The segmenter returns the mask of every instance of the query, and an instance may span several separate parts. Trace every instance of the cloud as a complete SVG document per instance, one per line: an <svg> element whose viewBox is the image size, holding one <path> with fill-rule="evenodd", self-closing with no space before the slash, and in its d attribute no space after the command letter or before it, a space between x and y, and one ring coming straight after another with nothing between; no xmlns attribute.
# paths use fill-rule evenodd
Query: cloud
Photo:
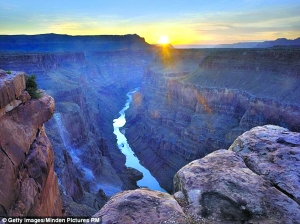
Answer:
<svg viewBox="0 0 300 224"><path fill-rule="evenodd" d="M9 2L0 2L0 8L2 11L5 10L9 11L14 10L18 8L19 8L19 6L15 4L13 4Z"/></svg>
<svg viewBox="0 0 300 224"><path fill-rule="evenodd" d="M210 13L199 15L190 15L190 19L188 23L190 28L196 31L199 36L209 36L213 41L209 43L220 41L224 43L231 43L239 41L246 41L274 39L280 37L295 38L300 35L299 25L300 23L300 14L299 16L300 7L294 7L276 8L274 9L268 8L256 10L237 12L228 12Z"/></svg>
<svg viewBox="0 0 300 224"><path fill-rule="evenodd" d="M275 39L279 37L295 38L299 36L300 17L299 13L300 9L299 3L287 4L284 6L278 1L274 1L274 6L269 2L259 0L227 1L211 2L202 2L200 5L198 1L186 3L175 3L171 4L164 2L164 7L159 7L153 3L143 4L139 1L140 9L133 7L117 5L114 1L114 7L110 4L101 2L96 0L88 4L81 2L68 3L64 2L55 4L50 2L40 3L40 1L31 1L29 6L23 2L16 5L5 3L0 0L0 33L7 34L25 33L29 34L36 33L61 33L74 35L103 34L121 34L136 33L145 38L148 43L156 43L161 35L167 35L173 44L199 44L232 43L242 41L257 41L271 39ZM59 7L61 5L69 7ZM261 5L264 2L265 6Z"/></svg>

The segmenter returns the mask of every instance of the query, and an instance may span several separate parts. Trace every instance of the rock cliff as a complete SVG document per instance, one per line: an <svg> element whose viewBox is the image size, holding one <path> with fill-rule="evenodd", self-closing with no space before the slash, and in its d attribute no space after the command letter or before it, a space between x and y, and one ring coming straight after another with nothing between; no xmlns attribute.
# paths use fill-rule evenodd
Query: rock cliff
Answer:
<svg viewBox="0 0 300 224"><path fill-rule="evenodd" d="M291 132L287 129L272 125L256 127L238 137L228 150L220 149L200 159L193 161L180 169L174 177L174 194L170 195L165 193L143 189L121 192L111 198L108 202L94 217L100 217L100 223L190 223L230 224L249 223L298 223L300 219L300 209L299 196L300 179L298 173L300 162L300 146L299 142L300 134L295 132Z"/></svg>
<svg viewBox="0 0 300 224"><path fill-rule="evenodd" d="M157 55L156 59L144 74L142 85L139 92L135 95L136 102L127 112L127 123L126 136L133 150L142 162L160 182L165 189L171 192L172 188L171 180L173 176L182 166L195 159L200 158L217 149L229 147L236 137L253 127L266 124L273 124L282 126L294 131L299 131L300 110L299 89L300 53L299 49L235 49L180 50L164 49Z"/></svg>
<svg viewBox="0 0 300 224"><path fill-rule="evenodd" d="M126 115L128 124L123 130L130 144L143 165L148 168L166 190L173 192L172 178L179 169L193 160L198 159L220 148L227 148L242 133L257 125L276 124L294 131L299 131L299 62L299 49L240 49L236 50L202 49L179 50L164 48L153 57L155 48L151 47L141 38L136 35L131 35L120 37L74 37L50 34L34 36L0 36L0 68L8 70L25 70L28 74L36 73L38 85L55 98L56 108L53 118L45 126L55 151L55 166L63 199L65 212L69 216L93 215L111 196L120 191L137 188L136 181L139 177L136 171L125 167L125 158L117 147L112 125L112 119L116 118L126 99L126 93L141 85L140 91L135 94L133 102ZM1 115L27 100L26 92L13 97L13 101L0 110Z"/></svg>
<svg viewBox="0 0 300 224"><path fill-rule="evenodd" d="M30 97L25 90L25 74L16 72L6 72L0 69L0 108L1 112L0 117L0 123L1 127L0 132L0 174L1 191L0 198L0 216L62 216L62 203L59 191L56 173L54 171L54 156L51 144L45 132L44 123L50 119L54 112L54 99L44 92L39 100L30 100Z"/></svg>
<svg viewBox="0 0 300 224"><path fill-rule="evenodd" d="M140 85L142 75L145 67L153 57L152 48L141 38L136 35L116 36L93 36L85 37L58 35L50 35L16 36L0 36L1 41L0 48L0 68L7 70L16 70L25 71L29 74L35 74L38 85L53 97L56 103L56 108L53 118L47 122L45 126L55 152L55 170L59 179L59 184L64 203L64 208L68 216L82 216L94 214L106 202L107 198L120 191L137 188L136 182L140 177L136 170L125 168L125 156L121 153L116 144L116 139L113 133L112 121L117 117L126 100L126 93L132 90Z"/></svg>

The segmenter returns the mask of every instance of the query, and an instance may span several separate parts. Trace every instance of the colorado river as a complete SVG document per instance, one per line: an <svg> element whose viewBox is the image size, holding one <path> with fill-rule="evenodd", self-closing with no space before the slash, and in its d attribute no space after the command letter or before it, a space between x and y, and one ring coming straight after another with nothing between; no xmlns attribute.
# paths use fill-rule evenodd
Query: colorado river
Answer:
<svg viewBox="0 0 300 224"><path fill-rule="evenodd" d="M120 128L124 126L126 122L125 116L125 112L129 107L132 100L132 95L139 89L135 89L134 91L127 93L126 97L128 97L125 105L123 109L119 112L120 116L119 118L113 120L114 134L115 134L117 138L117 142L118 146L121 151L126 157L126 161L125 165L128 167L131 167L136 169L143 173L143 178L137 182L138 186L141 187L148 187L149 189L161 191L165 192L165 190L161 188L158 182L145 167L142 166L127 142L125 135L120 132L119 128Z"/></svg>

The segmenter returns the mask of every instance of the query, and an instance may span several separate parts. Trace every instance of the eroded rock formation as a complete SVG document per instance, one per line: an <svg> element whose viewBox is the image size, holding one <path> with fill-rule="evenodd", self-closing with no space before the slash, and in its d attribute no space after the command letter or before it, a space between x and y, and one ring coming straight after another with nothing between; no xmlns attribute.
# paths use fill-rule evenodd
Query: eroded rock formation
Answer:
<svg viewBox="0 0 300 224"><path fill-rule="evenodd" d="M17 70L36 75L39 87L45 90L55 99L56 109L53 118L45 125L48 136L52 143L55 151L55 170L59 178L59 185L63 198L65 211L68 216L79 216L92 215L106 202L107 198L120 191L137 188L136 181L142 177L137 171L125 167L125 157L120 151L117 146L112 124L113 119L117 117L126 100L126 93L139 86L144 68L153 57L152 47L142 38L136 35L116 36L100 36L80 37L63 35L47 34L48 35L8 36L0 36L0 68L8 70Z"/></svg>
<svg viewBox="0 0 300 224"><path fill-rule="evenodd" d="M299 218L300 207L298 203L290 198L288 194L284 194L262 176L256 174L246 166L242 158L231 151L225 150L218 150L199 160L194 161L187 165L178 172L175 177L175 191L179 191L184 192L185 198L190 204L185 207L187 214L195 220L207 219L215 223L241 223L246 222L269 223L296 223Z"/></svg>
<svg viewBox="0 0 300 224"><path fill-rule="evenodd" d="M254 128L238 137L229 149L237 153L244 161L248 168L270 182L273 186L299 204L300 204L300 179L299 175L300 165L300 137L299 133L291 132L287 129L276 126L267 125L269 126L258 127Z"/></svg>
<svg viewBox="0 0 300 224"><path fill-rule="evenodd" d="M135 97L137 103L133 104L126 113L127 121L126 137L133 150L142 162L158 180L165 189L171 192L172 188L171 179L180 168L189 162L202 157L219 148L228 148L233 141L242 133L258 125L273 124L282 126L294 131L299 131L300 111L299 90L300 53L299 49L240 49L222 50L218 49L204 50L165 50L160 51L155 61L144 74L142 86Z"/></svg>
<svg viewBox="0 0 300 224"><path fill-rule="evenodd" d="M57 176L54 170L54 156L52 147L44 129L44 123L50 119L54 112L54 99L44 92L39 100L30 100L30 97L25 90L25 73L7 72L0 70L0 89L1 95L0 108L3 112L0 116L0 122L1 126L0 133L0 174L1 191L0 198L0 212L1 216L62 216L62 204L57 181Z"/></svg>
<svg viewBox="0 0 300 224"><path fill-rule="evenodd" d="M171 195L157 191L153 191L143 188L131 191L125 191L117 194L113 196L101 210L92 217L100 217L100 223L168 223L187 223L187 218L182 209L177 202Z"/></svg>
<svg viewBox="0 0 300 224"><path fill-rule="evenodd" d="M254 128L238 137L228 150L221 149L213 152L201 159L193 161L180 169L174 177L174 195L143 189L123 192L112 197L109 201L94 217L101 217L101 223L181 223L208 223L215 224L262 223L285 223L290 224L299 222L300 218L299 188L300 180L298 173L300 162L300 148L299 144L300 134L277 126L268 125Z"/></svg>

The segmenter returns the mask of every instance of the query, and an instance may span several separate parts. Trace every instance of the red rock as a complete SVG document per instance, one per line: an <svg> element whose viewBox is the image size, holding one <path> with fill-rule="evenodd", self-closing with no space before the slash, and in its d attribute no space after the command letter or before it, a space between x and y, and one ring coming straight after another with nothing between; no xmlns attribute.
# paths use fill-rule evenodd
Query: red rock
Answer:
<svg viewBox="0 0 300 224"><path fill-rule="evenodd" d="M12 80L2 82L6 85L0 87L1 97L7 96L0 101L1 106L11 104L11 110L0 117L0 187L0 216L30 216L34 217L39 216L62 216L62 203L59 191L56 173L54 171L54 158L52 146L44 130L44 123L51 118L55 107L53 98L44 93L40 99L28 101L30 98L27 92L23 91L25 87L25 74L12 72ZM18 101L23 104L15 103L11 102Z"/></svg>
<svg viewBox="0 0 300 224"><path fill-rule="evenodd" d="M11 74L4 74L2 71L0 78L0 109L4 107L21 95L23 90L25 89L25 73L21 73L11 72Z"/></svg>
<svg viewBox="0 0 300 224"><path fill-rule="evenodd" d="M50 119L54 111L54 99L48 95L44 94L39 100L32 100L28 102L24 105L19 106L13 110L0 117L0 121L1 125L0 134L1 137L0 142L0 146L5 153L7 154L14 165L17 166L22 162L29 149L31 144L35 138L38 130L38 128L42 127L45 122Z"/></svg>
<svg viewBox="0 0 300 224"><path fill-rule="evenodd" d="M57 176L54 170L53 164L54 158L53 150L50 142L43 128L42 128L38 136L34 141L30 148L29 152L25 159L24 163L20 166L19 177L20 187L19 191L20 193L17 199L9 213L13 216L62 216L62 202L61 200L57 182ZM16 190L15 194L18 193Z"/></svg>

